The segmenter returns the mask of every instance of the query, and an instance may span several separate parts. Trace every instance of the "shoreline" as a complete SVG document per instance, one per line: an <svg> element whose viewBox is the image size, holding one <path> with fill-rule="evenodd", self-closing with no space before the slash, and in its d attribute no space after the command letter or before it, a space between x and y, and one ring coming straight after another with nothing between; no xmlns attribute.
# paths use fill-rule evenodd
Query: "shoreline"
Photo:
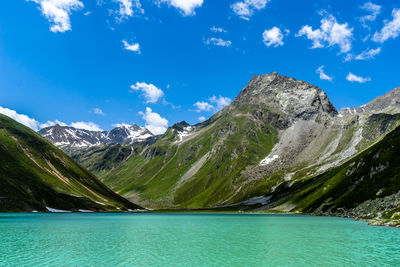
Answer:
<svg viewBox="0 0 400 267"><path fill-rule="evenodd" d="M28 211L24 211L12 212L14 211L6 212L2 211L0 214L60 214L64 215L73 214L187 214L210 215L215 214L238 215L300 215L304 216L327 217L346 218L355 221L364 222L370 226L375 226L395 228L400 228L400 224L392 224L389 222L385 222L381 220L360 218L356 217L336 215L323 215L307 213L295 212L266 211L259 211L255 212L249 211L238 211L232 210L218 211L211 209L201 209L197 210L191 209L162 209L160 210L124 211L105 211L99 212L95 211L85 212L78 211L62 212L48 212Z"/></svg>

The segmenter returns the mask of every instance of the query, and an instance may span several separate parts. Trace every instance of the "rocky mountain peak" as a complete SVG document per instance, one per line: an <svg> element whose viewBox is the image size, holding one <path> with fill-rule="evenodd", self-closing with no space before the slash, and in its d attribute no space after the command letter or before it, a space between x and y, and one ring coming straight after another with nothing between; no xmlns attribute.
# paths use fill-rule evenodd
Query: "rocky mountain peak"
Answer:
<svg viewBox="0 0 400 267"><path fill-rule="evenodd" d="M287 115L290 120L301 119L310 119L315 117L320 114L331 116L336 116L338 113L326 94L318 87L304 81L300 81L283 75L280 75L276 72L263 75L253 76L249 83L239 94L232 103L233 106L254 105L264 106L272 111L281 112Z"/></svg>
<svg viewBox="0 0 400 267"><path fill-rule="evenodd" d="M139 126L135 124L133 125L127 125L123 125L115 128L108 133L108 137L115 143L124 144L128 144L132 143L136 141L142 141L150 137L155 136L147 129Z"/></svg>
<svg viewBox="0 0 400 267"><path fill-rule="evenodd" d="M187 121L182 121L178 123L175 123L171 128L177 131L182 131L187 127L191 125L186 122Z"/></svg>
<svg viewBox="0 0 400 267"><path fill-rule="evenodd" d="M374 99L366 104L359 107L353 108L342 108L339 113L342 115L362 114L385 113L400 113L400 87L398 87L385 94Z"/></svg>

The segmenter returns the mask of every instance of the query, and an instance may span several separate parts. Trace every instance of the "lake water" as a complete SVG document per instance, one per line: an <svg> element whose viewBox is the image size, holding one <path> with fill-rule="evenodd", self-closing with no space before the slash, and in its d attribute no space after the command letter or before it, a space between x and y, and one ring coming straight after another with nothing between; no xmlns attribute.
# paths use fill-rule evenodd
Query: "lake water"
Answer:
<svg viewBox="0 0 400 267"><path fill-rule="evenodd" d="M362 222L355 222L350 219L293 215L251 215L209 214L12 214L0 214L0 266L225 266L400 266L400 229L368 226Z"/></svg>

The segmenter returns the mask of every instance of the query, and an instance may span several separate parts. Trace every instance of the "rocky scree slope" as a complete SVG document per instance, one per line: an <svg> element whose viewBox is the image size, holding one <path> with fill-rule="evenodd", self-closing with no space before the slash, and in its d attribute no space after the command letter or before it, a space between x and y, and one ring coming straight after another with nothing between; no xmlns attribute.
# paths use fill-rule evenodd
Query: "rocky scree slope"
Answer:
<svg viewBox="0 0 400 267"><path fill-rule="evenodd" d="M111 191L93 175L81 166L76 163L64 153L32 130L5 116L0 114L0 211L50 211L55 209L73 211L87 210L96 211L115 211L141 208Z"/></svg>
<svg viewBox="0 0 400 267"><path fill-rule="evenodd" d="M317 215L342 216L368 220L371 224L395 226L400 227L400 126L386 135L383 139L344 163L316 176L309 176L295 182L287 182L281 185L272 194L268 195L268 201L256 208L248 206L241 208L248 209L311 213ZM392 115L400 120L400 114Z"/></svg>

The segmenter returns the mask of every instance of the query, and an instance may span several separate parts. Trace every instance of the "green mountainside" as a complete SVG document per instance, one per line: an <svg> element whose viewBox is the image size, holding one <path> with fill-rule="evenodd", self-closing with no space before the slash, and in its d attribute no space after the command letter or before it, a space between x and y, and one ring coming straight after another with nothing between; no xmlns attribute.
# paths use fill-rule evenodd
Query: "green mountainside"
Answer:
<svg viewBox="0 0 400 267"><path fill-rule="evenodd" d="M75 162L64 153L32 130L20 124L6 116L0 114L0 211L46 211L54 209L73 211L85 210L98 211L111 211L134 209L141 208L110 190L93 175Z"/></svg>
<svg viewBox="0 0 400 267"><path fill-rule="evenodd" d="M270 210L312 213L318 215L333 215L346 216L367 219L376 224L400 225L400 126L388 134L380 141L346 162L319 175L305 178L293 184L284 184L270 196L270 201L267 205L258 207L257 210Z"/></svg>
<svg viewBox="0 0 400 267"><path fill-rule="evenodd" d="M266 209L272 195L282 191L287 195L293 190L316 179L311 177L330 177L334 170L380 140L399 123L400 87L359 108L337 111L322 90L308 83L274 73L265 75L254 76L232 103L203 123L192 126L182 122L170 127L164 135L151 138L144 142L127 145L112 145L74 150L69 151L72 157L98 176L103 182L115 191L128 199L145 207L157 209L184 208L208 208L252 206L258 207L264 205ZM315 211L310 207L296 202L291 206L289 202L278 208L283 211L294 210L308 212Z"/></svg>

